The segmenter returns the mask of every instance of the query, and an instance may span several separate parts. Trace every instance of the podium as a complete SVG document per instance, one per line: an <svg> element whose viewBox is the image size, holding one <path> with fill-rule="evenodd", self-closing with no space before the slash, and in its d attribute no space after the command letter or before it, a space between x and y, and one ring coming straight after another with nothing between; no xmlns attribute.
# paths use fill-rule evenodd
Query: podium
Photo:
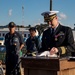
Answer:
<svg viewBox="0 0 75 75"><path fill-rule="evenodd" d="M52 58L48 57L23 57L21 58L22 64L23 69L24 67L24 75L75 75L75 62L73 61L68 61L67 58L54 58L50 57Z"/></svg>

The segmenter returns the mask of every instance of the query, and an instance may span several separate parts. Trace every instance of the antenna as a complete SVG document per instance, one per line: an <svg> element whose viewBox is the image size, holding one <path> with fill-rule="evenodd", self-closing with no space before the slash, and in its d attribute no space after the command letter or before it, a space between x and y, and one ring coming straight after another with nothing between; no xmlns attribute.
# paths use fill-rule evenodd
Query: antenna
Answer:
<svg viewBox="0 0 75 75"><path fill-rule="evenodd" d="M24 6L22 6L22 24L24 27Z"/></svg>

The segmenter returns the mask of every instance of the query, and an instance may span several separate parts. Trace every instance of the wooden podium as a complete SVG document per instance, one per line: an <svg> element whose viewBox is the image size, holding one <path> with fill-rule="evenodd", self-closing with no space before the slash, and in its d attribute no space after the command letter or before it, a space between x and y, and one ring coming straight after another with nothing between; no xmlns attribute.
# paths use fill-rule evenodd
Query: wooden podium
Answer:
<svg viewBox="0 0 75 75"><path fill-rule="evenodd" d="M22 62L22 66L24 69L24 75L75 75L75 62L73 61L68 61L67 58L62 58L58 59L60 58L56 58L42 57L23 57L21 58Z"/></svg>

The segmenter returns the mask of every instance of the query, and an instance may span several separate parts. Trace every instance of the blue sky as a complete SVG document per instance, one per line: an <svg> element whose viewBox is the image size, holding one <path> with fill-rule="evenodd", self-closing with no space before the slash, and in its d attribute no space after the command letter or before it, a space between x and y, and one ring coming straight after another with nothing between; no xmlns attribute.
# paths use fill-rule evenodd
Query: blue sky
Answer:
<svg viewBox="0 0 75 75"><path fill-rule="evenodd" d="M9 23L10 21L14 21L15 23L20 25L24 24L26 26L30 24L31 25L40 24L38 23L43 23L44 19L43 21L43 16L41 16L41 13L45 11L49 11L50 7L49 8L50 4L50 0L0 0L0 25L5 25ZM63 24L64 25L65 25L69 26L73 28L74 27L75 19L75 0L53 0L53 10L57 10L59 11L58 15L59 19L59 22ZM23 5L24 9L22 11L22 7Z"/></svg>

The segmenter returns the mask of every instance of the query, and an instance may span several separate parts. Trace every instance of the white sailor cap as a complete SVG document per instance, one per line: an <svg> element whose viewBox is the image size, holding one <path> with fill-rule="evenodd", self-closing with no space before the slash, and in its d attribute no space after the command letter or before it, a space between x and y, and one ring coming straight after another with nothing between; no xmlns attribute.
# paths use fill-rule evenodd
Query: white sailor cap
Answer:
<svg viewBox="0 0 75 75"><path fill-rule="evenodd" d="M53 20L53 18L57 16L57 13L60 11L47 11L45 12L44 12L40 15L44 16L44 21L47 22Z"/></svg>

